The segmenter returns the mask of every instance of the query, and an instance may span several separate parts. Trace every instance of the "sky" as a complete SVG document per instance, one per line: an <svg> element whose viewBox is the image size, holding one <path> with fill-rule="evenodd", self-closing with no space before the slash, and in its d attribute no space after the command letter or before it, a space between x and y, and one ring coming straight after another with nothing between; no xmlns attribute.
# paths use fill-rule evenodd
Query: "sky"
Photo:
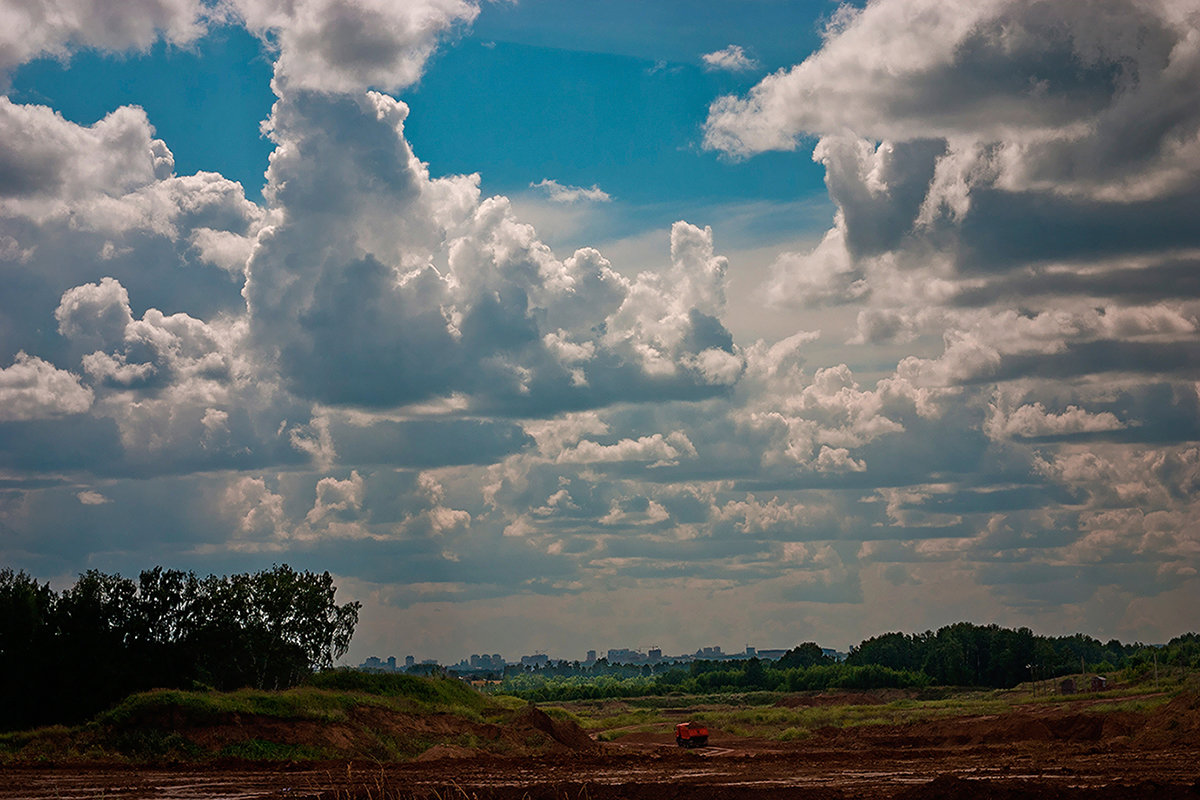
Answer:
<svg viewBox="0 0 1200 800"><path fill-rule="evenodd" d="M919 632L959 620L1156 643L1197 627L1200 580L1200 0L871 0L691 0L405 0L0 0L0 563L65 588L87 568L133 576L156 565L218 575L288 565L334 574L341 600L364 603L347 663L389 654L453 662L473 652L581 658L588 648L784 648L809 640L842 649L883 631Z"/></svg>

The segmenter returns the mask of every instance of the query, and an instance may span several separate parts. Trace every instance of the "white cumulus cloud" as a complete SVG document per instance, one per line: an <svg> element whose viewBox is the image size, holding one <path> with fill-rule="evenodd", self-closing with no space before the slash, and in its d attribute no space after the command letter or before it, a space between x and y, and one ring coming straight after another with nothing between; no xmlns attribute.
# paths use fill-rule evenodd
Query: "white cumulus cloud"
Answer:
<svg viewBox="0 0 1200 800"><path fill-rule="evenodd" d="M77 376L37 357L19 351L11 365L0 370L0 421L21 421L84 413L90 409L93 401L93 392L81 384Z"/></svg>
<svg viewBox="0 0 1200 800"><path fill-rule="evenodd" d="M732 44L723 49L705 54L700 57L708 70L723 70L735 72L751 71L759 68L759 63L747 55L741 46Z"/></svg>
<svg viewBox="0 0 1200 800"><path fill-rule="evenodd" d="M582 201L593 202L609 202L613 199L609 194L595 185L589 188L566 185L561 184L552 179L544 179L537 183L531 183L529 187L543 190L552 202L567 204L574 204Z"/></svg>

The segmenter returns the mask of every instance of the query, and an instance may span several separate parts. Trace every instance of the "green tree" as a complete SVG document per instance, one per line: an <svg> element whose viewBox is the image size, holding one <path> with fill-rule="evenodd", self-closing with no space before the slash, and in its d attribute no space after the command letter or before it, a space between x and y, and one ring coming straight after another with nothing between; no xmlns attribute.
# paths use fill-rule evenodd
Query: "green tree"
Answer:
<svg viewBox="0 0 1200 800"><path fill-rule="evenodd" d="M801 644L786 652L776 663L776 667L780 669L799 668L805 668L819 664L833 663L833 659L826 655L818 644L810 641Z"/></svg>
<svg viewBox="0 0 1200 800"><path fill-rule="evenodd" d="M6 699L0 706L0 727L7 728L27 727L40 721L46 705L52 698L47 697L44 689L47 678L55 666L54 641L55 623L53 617L56 596L47 583L42 585L25 573L5 568L0 571L0 683Z"/></svg>

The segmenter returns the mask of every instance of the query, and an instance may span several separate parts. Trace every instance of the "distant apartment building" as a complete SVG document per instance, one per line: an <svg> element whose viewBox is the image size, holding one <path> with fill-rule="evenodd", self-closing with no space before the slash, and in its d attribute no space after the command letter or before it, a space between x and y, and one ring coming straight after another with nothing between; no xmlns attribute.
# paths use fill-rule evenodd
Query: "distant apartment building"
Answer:
<svg viewBox="0 0 1200 800"><path fill-rule="evenodd" d="M475 670L484 670L503 671L505 667L506 663L501 654L472 654L469 659L468 664L470 669Z"/></svg>
<svg viewBox="0 0 1200 800"><path fill-rule="evenodd" d="M597 651L593 649L587 651L585 663L594 663L597 659Z"/></svg>
<svg viewBox="0 0 1200 800"><path fill-rule="evenodd" d="M399 671L396 656L390 656L385 660L379 658L375 656L371 656L358 667L362 670L384 672L395 672Z"/></svg>
<svg viewBox="0 0 1200 800"><path fill-rule="evenodd" d="M534 654L534 655L521 656L520 663L523 666L546 666L549 662L549 657L545 654Z"/></svg>
<svg viewBox="0 0 1200 800"><path fill-rule="evenodd" d="M617 648L607 650L607 659L610 664L621 663L640 663L646 661L646 656L639 651L626 648Z"/></svg>

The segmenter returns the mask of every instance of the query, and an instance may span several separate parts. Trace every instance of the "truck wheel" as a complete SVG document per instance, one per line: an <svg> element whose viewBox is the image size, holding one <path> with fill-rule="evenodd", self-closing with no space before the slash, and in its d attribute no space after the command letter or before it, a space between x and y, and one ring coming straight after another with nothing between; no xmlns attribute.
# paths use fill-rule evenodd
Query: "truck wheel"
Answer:
<svg viewBox="0 0 1200 800"><path fill-rule="evenodd" d="M676 736L676 742L677 746L684 746L684 741L681 736Z"/></svg>

